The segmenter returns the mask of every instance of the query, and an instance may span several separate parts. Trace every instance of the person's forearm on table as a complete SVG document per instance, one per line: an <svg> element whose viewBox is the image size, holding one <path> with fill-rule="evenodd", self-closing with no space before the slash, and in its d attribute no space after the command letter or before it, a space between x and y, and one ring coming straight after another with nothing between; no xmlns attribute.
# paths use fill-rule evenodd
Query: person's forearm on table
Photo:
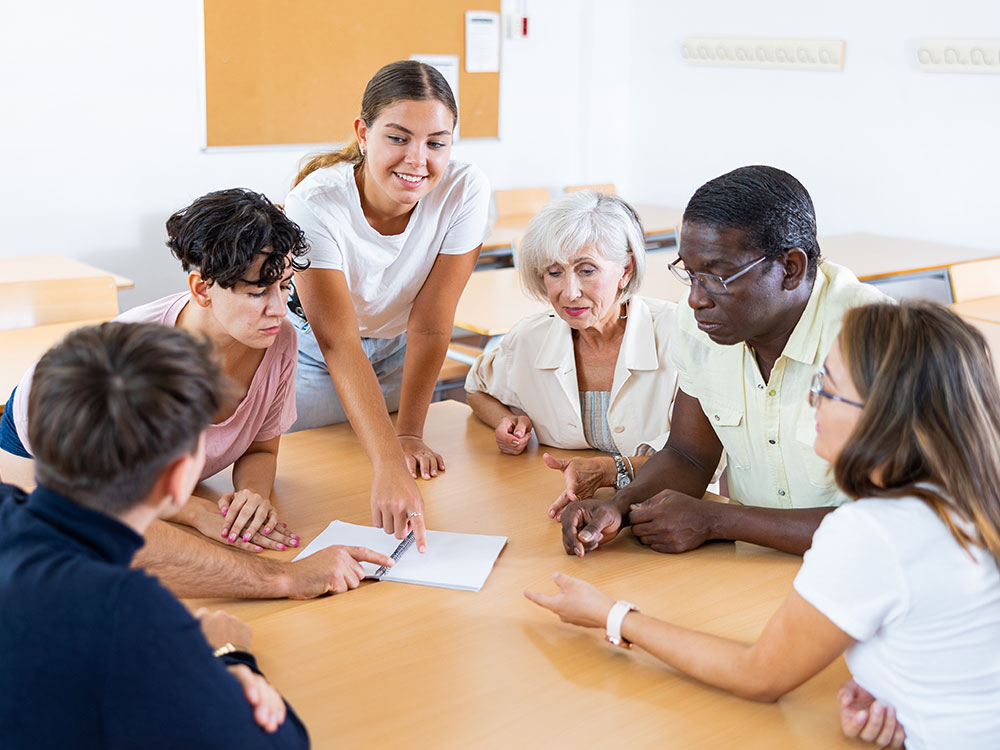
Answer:
<svg viewBox="0 0 1000 750"><path fill-rule="evenodd" d="M146 542L133 559L132 566L141 568L154 575L178 597L267 598L282 598L288 595L290 586L287 564L227 548L173 527L168 523L159 521L152 524L146 532Z"/></svg>
<svg viewBox="0 0 1000 750"><path fill-rule="evenodd" d="M636 477L629 485L615 494L611 500L626 519L631 505L643 502L666 489L672 489L696 497L702 497L711 479L715 467L708 468L689 456L671 447L669 444L645 460L641 471L637 470Z"/></svg>

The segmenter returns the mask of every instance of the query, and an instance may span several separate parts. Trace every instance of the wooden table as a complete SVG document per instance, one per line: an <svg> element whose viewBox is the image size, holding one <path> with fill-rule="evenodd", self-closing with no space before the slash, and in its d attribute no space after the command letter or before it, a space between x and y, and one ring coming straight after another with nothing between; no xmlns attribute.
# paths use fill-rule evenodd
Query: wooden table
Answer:
<svg viewBox="0 0 1000 750"><path fill-rule="evenodd" d="M37 280L102 276L113 276L118 290L134 288L134 282L129 278L101 269L80 261L53 254L41 254L35 255L0 258L0 276L4 281Z"/></svg>
<svg viewBox="0 0 1000 750"><path fill-rule="evenodd" d="M641 220L648 241L657 242L674 236L683 216L683 209L653 204L638 203L633 205ZM494 224L488 237L483 244L483 252L488 253L495 250L512 247L526 232L532 215L519 215L497 220Z"/></svg>
<svg viewBox="0 0 1000 750"><path fill-rule="evenodd" d="M563 554L559 526L547 518L545 509L562 488L560 475L544 467L534 440L522 456L500 456L491 430L476 420L465 406L451 401L431 404L425 432L428 444L443 453L449 469L437 479L420 483L431 529L506 535L509 539L481 593L473 593L386 582L365 582L357 591L312 601L188 601L188 606L220 606L250 621L255 631L254 649L263 670L302 716L317 748L337 747L549 747L804 748L864 747L841 738L835 692L848 675L841 659L775 705L762 705L736 698L681 677L639 649L626 652L607 646L599 632L571 627L522 598L523 589L552 591L554 570L587 578L614 596L637 602L646 612L735 639L753 640L789 591L801 558L745 544L716 544L679 556L659 555L639 546L629 533L585 560ZM367 524L371 468L347 424L290 434L282 439L274 498L285 521L308 542L332 519ZM225 491L229 477L210 479L211 490ZM292 552L266 554L291 558Z"/></svg>
<svg viewBox="0 0 1000 750"><path fill-rule="evenodd" d="M994 323L1000 324L1000 296L995 296L968 300L958 303L954 303L950 306L955 312L967 318Z"/></svg>
<svg viewBox="0 0 1000 750"><path fill-rule="evenodd" d="M527 315L552 308L550 304L530 297L522 290L517 277L517 269L511 268L478 271L472 274L457 306L455 320L456 327L474 332L491 340L504 334L519 320ZM686 299L689 288L677 280L666 266L677 257L673 252L655 252L647 254L647 271L639 293L644 296L676 302ZM496 341L488 341L485 348L495 345Z"/></svg>
<svg viewBox="0 0 1000 750"><path fill-rule="evenodd" d="M953 302L949 271L951 264L996 256L1000 248L985 250L905 238L860 233L820 237L819 242L824 257L852 270L860 280L876 285L884 292L899 299L907 297L924 297L944 303Z"/></svg>
<svg viewBox="0 0 1000 750"><path fill-rule="evenodd" d="M28 328L0 331L0 414L12 390L18 383L28 368L33 364L52 346L73 330L88 325L95 325L106 321L102 319L95 319L52 324Z"/></svg>
<svg viewBox="0 0 1000 750"><path fill-rule="evenodd" d="M969 300L951 305L952 310L959 314L968 322L974 326L984 335L991 351L993 364L999 380L1000 380L1000 296Z"/></svg>

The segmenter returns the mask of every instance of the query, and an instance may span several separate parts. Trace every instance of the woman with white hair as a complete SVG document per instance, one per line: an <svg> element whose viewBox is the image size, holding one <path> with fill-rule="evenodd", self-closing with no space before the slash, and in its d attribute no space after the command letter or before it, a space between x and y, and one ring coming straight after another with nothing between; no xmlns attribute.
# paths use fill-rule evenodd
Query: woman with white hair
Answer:
<svg viewBox="0 0 1000 750"><path fill-rule="evenodd" d="M621 198L589 191L568 194L546 205L533 219L519 249L519 274L525 291L552 304L553 310L531 315L516 323L497 348L479 355L465 383L469 404L479 419L494 428L501 453L521 454L534 430L540 443L566 449L597 449L611 455L595 459L560 461L546 454L546 464L566 473L567 489L548 512L555 518L567 502L588 497L601 486L625 487L648 456L663 446L668 435L677 375L666 353L676 304L634 295L642 282L646 265L644 234L636 212Z"/></svg>

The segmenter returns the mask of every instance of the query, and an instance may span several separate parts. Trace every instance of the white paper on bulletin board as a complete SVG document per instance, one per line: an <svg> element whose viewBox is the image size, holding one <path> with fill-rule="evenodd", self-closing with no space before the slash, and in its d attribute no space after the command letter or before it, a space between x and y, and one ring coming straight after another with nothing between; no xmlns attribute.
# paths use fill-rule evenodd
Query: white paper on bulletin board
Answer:
<svg viewBox="0 0 1000 750"><path fill-rule="evenodd" d="M456 107L459 103L459 55L442 55L416 54L409 56L411 60L422 62L433 67L438 70L449 84L455 99ZM457 140L459 136L457 124L452 139Z"/></svg>
<svg viewBox="0 0 1000 750"><path fill-rule="evenodd" d="M500 66L500 17L498 13L489 11L466 11L465 42L465 65L467 73L478 73L499 72Z"/></svg>

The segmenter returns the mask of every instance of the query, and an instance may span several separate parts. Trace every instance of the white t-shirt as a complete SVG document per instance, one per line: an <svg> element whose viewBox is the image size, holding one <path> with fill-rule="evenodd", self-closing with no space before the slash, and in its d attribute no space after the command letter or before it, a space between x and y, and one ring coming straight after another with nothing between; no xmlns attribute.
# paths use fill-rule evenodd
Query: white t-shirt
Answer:
<svg viewBox="0 0 1000 750"><path fill-rule="evenodd" d="M440 181L414 208L406 228L401 234L386 236L372 228L363 214L352 165L344 163L314 171L289 193L284 203L285 213L304 230L310 247L308 256L312 268L343 270L353 298L362 337L391 338L404 331L411 307L439 254L458 255L473 251L487 236L490 189L486 176L474 165L450 161Z"/></svg>
<svg viewBox="0 0 1000 750"><path fill-rule="evenodd" d="M793 585L798 593L858 642L845 653L847 664L856 682L885 704L893 706L906 732L908 749L951 748L994 750L1000 747L1000 574L996 561L983 548L971 547L974 558L959 545L933 510L918 498L866 499L842 506L822 520Z"/></svg>

